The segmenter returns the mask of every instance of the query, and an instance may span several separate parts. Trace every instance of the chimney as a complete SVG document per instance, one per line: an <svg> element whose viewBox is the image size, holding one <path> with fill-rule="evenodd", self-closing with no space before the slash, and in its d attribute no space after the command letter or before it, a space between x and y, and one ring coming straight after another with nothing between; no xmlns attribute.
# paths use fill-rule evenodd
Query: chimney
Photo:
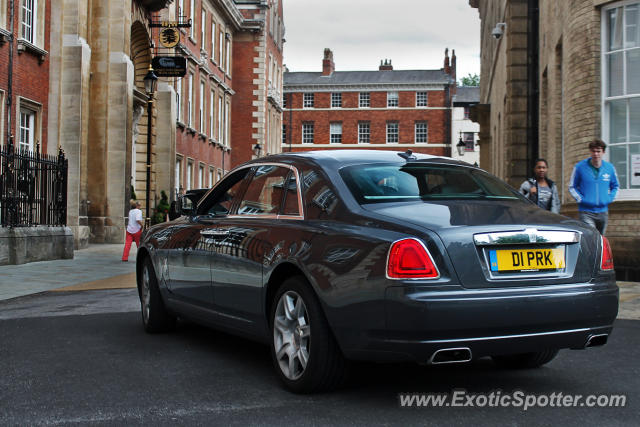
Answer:
<svg viewBox="0 0 640 427"><path fill-rule="evenodd" d="M452 49L451 66L451 75L455 85L456 83L456 58L455 51L456 50Z"/></svg>
<svg viewBox="0 0 640 427"><path fill-rule="evenodd" d="M332 75L335 70L335 65L333 61L333 55L332 51L328 48L324 48L324 58L322 64L322 75L324 76L328 76Z"/></svg>
<svg viewBox="0 0 640 427"><path fill-rule="evenodd" d="M379 71L392 71L393 69L392 63L390 59L386 59L383 61L382 59L379 67Z"/></svg>
<svg viewBox="0 0 640 427"><path fill-rule="evenodd" d="M448 48L446 48L445 51L444 68L444 72L447 74L451 74L450 62L449 61Z"/></svg>

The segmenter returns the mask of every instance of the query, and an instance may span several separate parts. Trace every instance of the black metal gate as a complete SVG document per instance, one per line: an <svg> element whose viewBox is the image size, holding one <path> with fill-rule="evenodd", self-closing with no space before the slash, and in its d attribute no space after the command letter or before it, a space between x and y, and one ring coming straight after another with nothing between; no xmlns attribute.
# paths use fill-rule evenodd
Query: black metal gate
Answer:
<svg viewBox="0 0 640 427"><path fill-rule="evenodd" d="M0 146L0 226L5 227L25 227L41 225L54 226L66 226L67 206L67 183L68 163L61 148L58 155L42 155L38 145L35 152L15 148L13 144Z"/></svg>

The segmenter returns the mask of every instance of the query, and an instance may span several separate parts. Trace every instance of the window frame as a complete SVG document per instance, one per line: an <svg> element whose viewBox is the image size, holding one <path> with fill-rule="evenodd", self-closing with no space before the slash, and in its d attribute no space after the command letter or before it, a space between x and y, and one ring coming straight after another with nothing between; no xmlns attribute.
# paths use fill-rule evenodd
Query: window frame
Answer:
<svg viewBox="0 0 640 427"><path fill-rule="evenodd" d="M416 107L428 107L428 91L416 91Z"/></svg>
<svg viewBox="0 0 640 427"><path fill-rule="evenodd" d="M342 122L330 122L330 130L329 135L330 133L329 143L332 144L342 144L343 126ZM339 129L339 134L338 132Z"/></svg>
<svg viewBox="0 0 640 427"><path fill-rule="evenodd" d="M189 87L189 95L187 101L187 121L186 125L190 128L193 128L193 115L194 105L193 107L194 101L194 91L193 89L195 76L193 71L189 71L188 83Z"/></svg>
<svg viewBox="0 0 640 427"><path fill-rule="evenodd" d="M398 108L399 106L399 92L397 91L387 91L387 108Z"/></svg>
<svg viewBox="0 0 640 427"><path fill-rule="evenodd" d="M307 122L302 122L301 137L301 143L304 144L313 144L314 142L314 135L315 131L314 126L314 122L310 121L305 121ZM309 127L310 125L310 140L308 141L304 140L309 136L309 129L305 129L305 127Z"/></svg>
<svg viewBox="0 0 640 427"><path fill-rule="evenodd" d="M42 114L43 108L42 104L24 97L18 95L16 108L17 114L17 121L16 126L18 130L17 137L18 142L17 146L21 148L21 134L20 130L21 124L21 116L23 109L33 114L32 133L31 131L32 142L29 146L29 150L33 151L37 144L42 141Z"/></svg>
<svg viewBox="0 0 640 427"><path fill-rule="evenodd" d="M361 144L370 144L371 142L370 138L371 136L371 123L368 121L360 121L362 122L358 122L358 143ZM366 132L363 132L363 127L366 126ZM366 141L363 141L363 136L366 136Z"/></svg>
<svg viewBox="0 0 640 427"><path fill-rule="evenodd" d="M331 108L342 108L342 93L340 92L332 92L331 95Z"/></svg>
<svg viewBox="0 0 640 427"><path fill-rule="evenodd" d="M371 100L370 92L359 92L359 108L369 108L371 107L370 98ZM364 106L363 103L367 103Z"/></svg>
<svg viewBox="0 0 640 427"><path fill-rule="evenodd" d="M225 192L234 185L244 180L244 184L234 199L232 206L225 218L238 219L252 218L270 220L276 219L297 220L303 220L305 216L304 206L302 197L300 173L296 167L292 165L280 163L256 163L248 165L240 166L219 180L215 190L211 190L205 196L204 201L198 205L198 214L202 214L205 206L214 205L216 198L221 196L221 191ZM237 210L242 200L245 196L247 189L254 177L255 171L261 166L274 166L284 168L289 170L288 174L285 178L285 183L290 180L291 175L294 175L296 180L296 189L299 215L289 215L281 214L283 208L284 194L278 214L259 215L243 214L237 214ZM237 181L233 182L234 179L238 179L238 174L245 174ZM231 180L232 184L227 187L225 181Z"/></svg>
<svg viewBox="0 0 640 427"><path fill-rule="evenodd" d="M397 121L387 121L386 124L386 144L398 144L399 142L399 122ZM395 141L390 139L394 134L395 136ZM396 130L392 132L393 128Z"/></svg>
<svg viewBox="0 0 640 427"><path fill-rule="evenodd" d="M174 175L175 182L174 183L174 187L177 194L184 190L183 186L181 185L183 181L183 166L182 164L184 159L181 155L177 155L176 157Z"/></svg>
<svg viewBox="0 0 640 427"><path fill-rule="evenodd" d="M634 110L636 117L640 112L640 89L633 93L628 93L630 76L637 76L633 72L629 73L627 62L628 52L640 52L640 41L637 41L635 46L628 46L626 41L627 37L626 16L625 10L629 6L637 5L636 13L640 14L640 0L627 0L604 5L601 10L601 44L600 48L601 84L601 138L607 142L607 149L604 156L606 160L613 163L620 183L617 200L640 200L640 187L632 188L632 155L640 156L640 139L632 141L632 122L635 123L631 107L632 100L634 100L638 109ZM625 115L625 141L619 142L612 142L612 111L614 103L620 103L624 103ZM611 78L608 59L612 54L622 54L621 70L622 84L621 94L609 95ZM609 12L619 8L622 12L622 17L620 46L609 50L609 39L611 32L609 18ZM612 161L611 156L612 151L624 147L626 154L625 160L627 167L625 171L620 170ZM626 187L622 187L621 175L626 182ZM636 32L640 32L640 28L636 28ZM636 85L640 84L640 75L639 80ZM635 35L640 38L640 34ZM632 153L632 149L636 151Z"/></svg>
<svg viewBox="0 0 640 427"><path fill-rule="evenodd" d="M25 149L30 152L33 152L36 144L36 140L35 136L36 130L36 119L37 113L31 109L20 107L18 117L18 146L21 151ZM29 118L29 122L27 128L23 124L23 117L25 116ZM23 135L26 134L28 141L23 143Z"/></svg>
<svg viewBox="0 0 640 427"><path fill-rule="evenodd" d="M315 100L315 93L313 92L304 92L303 95L303 108L314 108Z"/></svg>
<svg viewBox="0 0 640 427"><path fill-rule="evenodd" d="M421 144L428 143L428 122L424 120L419 120L421 121L415 121L414 126L414 143L418 144L419 143ZM418 136L420 135L424 135L424 140L419 140ZM419 132L419 126L421 126L424 125L424 131L423 133L421 129Z"/></svg>
<svg viewBox="0 0 640 427"><path fill-rule="evenodd" d="M30 43L35 45L36 38L37 32L37 18L38 0L21 0L19 17L20 27L20 34L22 39L27 41ZM28 23L24 20L26 20L27 10L30 14L30 22ZM25 29L27 25L29 29L29 34L25 36ZM29 4L32 6L29 10L27 6Z"/></svg>

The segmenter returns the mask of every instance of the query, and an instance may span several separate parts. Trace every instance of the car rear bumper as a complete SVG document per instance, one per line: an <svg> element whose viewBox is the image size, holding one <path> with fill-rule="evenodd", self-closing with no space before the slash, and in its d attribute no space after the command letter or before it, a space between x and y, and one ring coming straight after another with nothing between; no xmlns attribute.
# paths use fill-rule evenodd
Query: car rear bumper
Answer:
<svg viewBox="0 0 640 427"><path fill-rule="evenodd" d="M348 331L340 339L345 356L355 359L383 361L409 360L419 362L429 362L438 350L461 348L470 350L473 358L491 355L524 353L546 349L584 348L590 337L600 335L609 335L618 310L618 289L613 278L603 283L589 283L552 286L471 290L460 288L447 290L442 288L436 290L427 286L395 286L387 288L385 295L385 312L386 326L384 330Z"/></svg>

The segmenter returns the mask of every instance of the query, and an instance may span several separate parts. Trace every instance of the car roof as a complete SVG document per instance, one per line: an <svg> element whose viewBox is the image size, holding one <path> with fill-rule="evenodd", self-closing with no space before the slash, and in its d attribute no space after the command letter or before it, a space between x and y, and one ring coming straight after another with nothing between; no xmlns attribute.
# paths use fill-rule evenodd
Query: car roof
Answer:
<svg viewBox="0 0 640 427"><path fill-rule="evenodd" d="M353 149L345 149L343 150L325 150L283 153L264 157L254 160L248 163L281 162L288 162L297 159L303 159L315 161L316 163L327 166L329 165L342 167L355 164L376 163L381 162L402 163L408 161L399 155L406 152L383 150ZM419 153L411 153L415 159L410 160L411 162L426 163L437 163L473 167L471 164L443 156L437 156Z"/></svg>

